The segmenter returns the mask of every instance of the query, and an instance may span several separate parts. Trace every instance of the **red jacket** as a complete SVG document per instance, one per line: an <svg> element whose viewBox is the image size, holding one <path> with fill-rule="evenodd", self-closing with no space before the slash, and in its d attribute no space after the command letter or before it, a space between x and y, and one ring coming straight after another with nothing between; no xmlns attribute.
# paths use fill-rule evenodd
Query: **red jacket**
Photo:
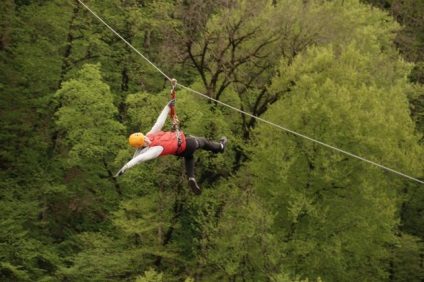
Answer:
<svg viewBox="0 0 424 282"><path fill-rule="evenodd" d="M166 132L160 131L160 132L148 134L147 135L151 142L149 146L150 147L157 146L161 146L165 149L162 152L159 156L163 156L167 155L172 154L176 155L183 152L186 148L186 139L184 133L181 131L179 131L181 143L180 147L178 149L178 142L177 133L168 131Z"/></svg>

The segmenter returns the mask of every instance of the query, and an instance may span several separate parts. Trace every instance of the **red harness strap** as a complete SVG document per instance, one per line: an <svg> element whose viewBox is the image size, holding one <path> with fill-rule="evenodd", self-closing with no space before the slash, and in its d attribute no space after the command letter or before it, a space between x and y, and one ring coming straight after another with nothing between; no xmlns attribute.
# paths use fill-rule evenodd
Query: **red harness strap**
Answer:
<svg viewBox="0 0 424 282"><path fill-rule="evenodd" d="M184 148L182 148L182 141L181 134L179 130L179 122L177 117L175 113L175 103L170 108L170 114L173 125L173 128L175 132L177 140L177 148L175 154L177 155L182 152ZM177 80L173 78L172 80L171 78L171 100L173 100L175 101L175 91Z"/></svg>
<svg viewBox="0 0 424 282"><path fill-rule="evenodd" d="M175 100L175 95L176 81L177 83L176 79L172 78L174 79L171 79L171 100ZM170 115L173 122L174 122L175 112L175 105L172 105L170 108Z"/></svg>

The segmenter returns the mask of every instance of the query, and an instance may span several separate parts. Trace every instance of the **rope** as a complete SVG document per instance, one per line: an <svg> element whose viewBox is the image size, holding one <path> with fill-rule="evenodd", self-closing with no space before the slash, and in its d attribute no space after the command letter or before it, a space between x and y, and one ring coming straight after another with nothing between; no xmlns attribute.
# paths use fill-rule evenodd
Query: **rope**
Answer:
<svg viewBox="0 0 424 282"><path fill-rule="evenodd" d="M415 178L385 166L379 164L362 157L338 148L327 144L294 131L283 127L279 125L239 109L224 103L208 96L197 91L191 89L187 87L180 85L180 87L204 97L234 110L238 112L251 117L257 120L278 128L295 135L316 143L323 146L339 152L344 154L355 158L373 165L383 169L399 175L414 181L424 184L424 181Z"/></svg>
<svg viewBox="0 0 424 282"><path fill-rule="evenodd" d="M175 85L178 85L182 88L222 105L240 113L285 131L300 137L316 143L320 145L357 159L398 175L422 184L424 184L424 181L418 179L383 165L377 163L362 157L349 152L327 144L302 134L296 132L264 119L239 109L235 107L222 102L190 88L175 82ZM106 26L121 39L131 48L160 73L166 78L172 82L174 81L169 77L146 57L134 47L118 33L112 28L96 14L86 5L80 0L77 1L82 5L96 17L100 21Z"/></svg>
<svg viewBox="0 0 424 282"><path fill-rule="evenodd" d="M175 90L177 83L176 79L173 78L171 81L171 99L172 101L173 99L175 104ZM170 111L171 118L175 126L175 122L174 118L176 117L175 110L175 105L172 105Z"/></svg>
<svg viewBox="0 0 424 282"><path fill-rule="evenodd" d="M85 4L80 0L77 1L82 5L91 13L101 22L107 27L122 40L132 49L145 60L159 72L166 78L169 80L171 80L171 78L169 77L160 69L154 64L146 57L134 47L125 39L117 32L111 27L101 18L94 12Z"/></svg>

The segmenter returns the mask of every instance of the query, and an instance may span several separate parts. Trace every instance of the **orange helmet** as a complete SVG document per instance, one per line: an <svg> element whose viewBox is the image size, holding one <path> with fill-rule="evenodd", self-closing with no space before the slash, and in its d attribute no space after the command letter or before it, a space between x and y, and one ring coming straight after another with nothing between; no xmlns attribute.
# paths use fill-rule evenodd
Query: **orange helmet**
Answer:
<svg viewBox="0 0 424 282"><path fill-rule="evenodd" d="M139 133L134 133L130 135L129 139L129 143L132 147L139 148L143 146L145 141L145 136L141 133L137 132Z"/></svg>

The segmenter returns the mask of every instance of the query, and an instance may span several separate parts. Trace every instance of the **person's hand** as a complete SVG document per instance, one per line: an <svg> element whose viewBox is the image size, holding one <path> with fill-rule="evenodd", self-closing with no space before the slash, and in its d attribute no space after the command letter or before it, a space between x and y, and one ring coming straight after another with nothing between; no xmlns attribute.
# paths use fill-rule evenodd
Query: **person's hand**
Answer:
<svg viewBox="0 0 424 282"><path fill-rule="evenodd" d="M124 168L123 166L114 177L114 178L118 178L120 176L126 171L127 167L125 164Z"/></svg>
<svg viewBox="0 0 424 282"><path fill-rule="evenodd" d="M175 105L175 100L173 99L168 102L168 106L171 107Z"/></svg>
<svg viewBox="0 0 424 282"><path fill-rule="evenodd" d="M123 169L122 169L119 171L118 172L114 177L115 178L117 178L123 174L125 170Z"/></svg>
<svg viewBox="0 0 424 282"><path fill-rule="evenodd" d="M176 115L172 118L172 122L174 126L175 124L177 127L180 123L180 122L177 116Z"/></svg>

